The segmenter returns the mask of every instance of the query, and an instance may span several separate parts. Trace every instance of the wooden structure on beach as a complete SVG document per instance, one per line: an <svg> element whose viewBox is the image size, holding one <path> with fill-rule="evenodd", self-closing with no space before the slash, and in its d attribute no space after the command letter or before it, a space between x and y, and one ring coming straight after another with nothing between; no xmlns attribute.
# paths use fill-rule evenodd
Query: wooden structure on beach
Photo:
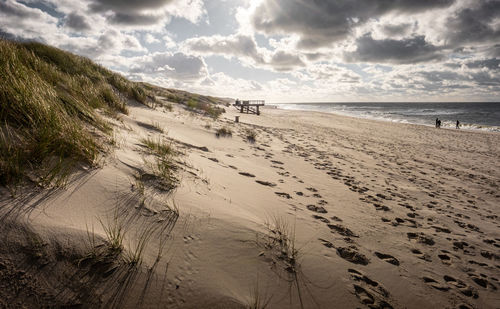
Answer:
<svg viewBox="0 0 500 309"><path fill-rule="evenodd" d="M258 115L260 115L259 107L265 105L265 101L263 100L241 100L237 99L233 105L234 106L241 111L239 112L241 113L245 113L249 114L250 113Z"/></svg>

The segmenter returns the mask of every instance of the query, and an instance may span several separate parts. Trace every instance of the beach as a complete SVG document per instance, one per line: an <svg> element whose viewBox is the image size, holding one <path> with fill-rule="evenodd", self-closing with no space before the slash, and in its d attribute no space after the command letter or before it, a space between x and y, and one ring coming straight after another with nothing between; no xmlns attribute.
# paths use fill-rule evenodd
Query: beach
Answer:
<svg viewBox="0 0 500 309"><path fill-rule="evenodd" d="M52 191L20 190L14 198L2 187L2 231L14 236L4 238L0 252L1 294L0 307L23 305L136 308L264 308L332 308L498 308L500 304L500 221L498 217L500 201L500 133L435 128L426 126L361 119L324 113L263 108L260 116L243 114L231 107L215 121L173 104L173 111L129 103L129 114L113 120L115 148L101 160L98 168L80 171L72 176L66 187ZM175 157L177 188L163 194L157 180L144 171L154 159L145 149L144 138L167 141L180 153ZM106 258L96 260L94 249L117 226L123 233L123 250L141 255L116 264ZM223 127L230 129L231 135L215 135Z"/></svg>

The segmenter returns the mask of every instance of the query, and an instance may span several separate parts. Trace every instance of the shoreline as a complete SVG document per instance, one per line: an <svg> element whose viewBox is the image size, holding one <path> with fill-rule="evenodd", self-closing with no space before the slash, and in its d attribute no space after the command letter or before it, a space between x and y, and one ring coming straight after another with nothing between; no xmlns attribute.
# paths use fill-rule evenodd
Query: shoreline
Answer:
<svg viewBox="0 0 500 309"><path fill-rule="evenodd" d="M401 119L392 119L381 117L377 117L366 115L354 115L347 112L331 111L325 111L306 109L281 108L280 105L319 104L344 104L344 103L279 103L272 104L271 103L267 106L271 106L281 110L288 111L316 112L320 113L331 114L341 116L349 117L357 119L363 119L379 121L386 122L406 124L410 124L429 127L434 127L431 120L429 124L421 122L400 118ZM461 123L461 130L471 131L488 132L500 133L500 125L485 125L477 124ZM455 129L455 125L454 121L445 121L451 125L449 125L441 128L444 129ZM426 102L432 104L435 102ZM394 102L395 105L399 103ZM464 103L470 103L468 102L461 102ZM358 103L357 101L352 103ZM346 105L351 103L345 103ZM499 102L494 104L500 104Z"/></svg>

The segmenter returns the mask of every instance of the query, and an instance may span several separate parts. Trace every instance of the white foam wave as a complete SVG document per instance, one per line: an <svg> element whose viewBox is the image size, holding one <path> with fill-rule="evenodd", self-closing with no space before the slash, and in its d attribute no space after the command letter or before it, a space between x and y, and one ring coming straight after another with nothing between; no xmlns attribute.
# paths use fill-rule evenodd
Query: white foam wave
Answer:
<svg viewBox="0 0 500 309"><path fill-rule="evenodd" d="M438 114L443 115L452 115L461 113L464 111L447 111L438 109L434 110L430 109L424 110L404 111L405 115L392 111L383 112L379 107L378 110L366 110L354 109L345 105L329 106L321 106L313 104L276 104L277 108L288 110L295 110L314 111L318 112L329 113L358 118L392 122L397 123L403 123L430 126L434 126L434 119L417 118L420 116L429 116ZM460 129L478 131L500 132L500 126L492 126L470 123L460 123ZM456 128L456 123L452 121L443 121L442 126L444 128Z"/></svg>

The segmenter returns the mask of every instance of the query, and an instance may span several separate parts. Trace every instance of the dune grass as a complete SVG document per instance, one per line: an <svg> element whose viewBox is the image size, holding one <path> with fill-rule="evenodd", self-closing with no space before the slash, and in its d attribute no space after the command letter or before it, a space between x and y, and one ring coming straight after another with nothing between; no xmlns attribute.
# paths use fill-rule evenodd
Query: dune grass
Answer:
<svg viewBox="0 0 500 309"><path fill-rule="evenodd" d="M163 191L171 191L176 187L178 180L174 173L176 171L177 167L175 163L175 157L178 153L170 143L160 137L154 138L149 137L141 140L148 150L148 152L154 156L153 162L149 161L145 159L145 165L158 181L155 186ZM140 179L144 178L143 174Z"/></svg>
<svg viewBox="0 0 500 309"><path fill-rule="evenodd" d="M144 86L154 92L157 96L165 97L167 101L179 104L189 111L216 119L223 113L225 113L225 109L221 105L227 106L227 102L222 99L210 96L206 96L188 92L174 89L169 89L151 86L149 84L143 83ZM163 105L167 110L172 111L170 103L164 103Z"/></svg>
<svg viewBox="0 0 500 309"><path fill-rule="evenodd" d="M107 222L103 222L100 218L99 221L105 233L106 237L106 244L109 252L113 255L117 255L123 251L123 241L125 234L123 223L120 219L117 213L110 219L108 218Z"/></svg>
<svg viewBox="0 0 500 309"><path fill-rule="evenodd" d="M115 116L119 113L127 114L126 98L135 99L144 103L147 99L147 91L139 84L130 82L123 77L104 68L85 58L39 43L21 43L0 39L0 185L14 187L21 182L29 179L41 185L62 185L72 170L80 164L91 166L95 164L98 156L106 150L105 146L110 140L111 128L98 111L109 116Z"/></svg>
<svg viewBox="0 0 500 309"><path fill-rule="evenodd" d="M245 129L244 134L245 137L247 141L251 142L249 143L254 143L256 142L257 132L255 130L251 129Z"/></svg>
<svg viewBox="0 0 500 309"><path fill-rule="evenodd" d="M232 130L228 127L224 126L224 127L217 129L215 134L216 134L217 137L231 137L232 135Z"/></svg>
<svg viewBox="0 0 500 309"><path fill-rule="evenodd" d="M269 232L266 245L265 245L268 249L273 250L277 259L283 261L286 270L291 273L295 273L298 265L297 259L298 257L299 251L296 246L295 241L295 225L291 226L287 219L281 216L271 216L266 225Z"/></svg>

